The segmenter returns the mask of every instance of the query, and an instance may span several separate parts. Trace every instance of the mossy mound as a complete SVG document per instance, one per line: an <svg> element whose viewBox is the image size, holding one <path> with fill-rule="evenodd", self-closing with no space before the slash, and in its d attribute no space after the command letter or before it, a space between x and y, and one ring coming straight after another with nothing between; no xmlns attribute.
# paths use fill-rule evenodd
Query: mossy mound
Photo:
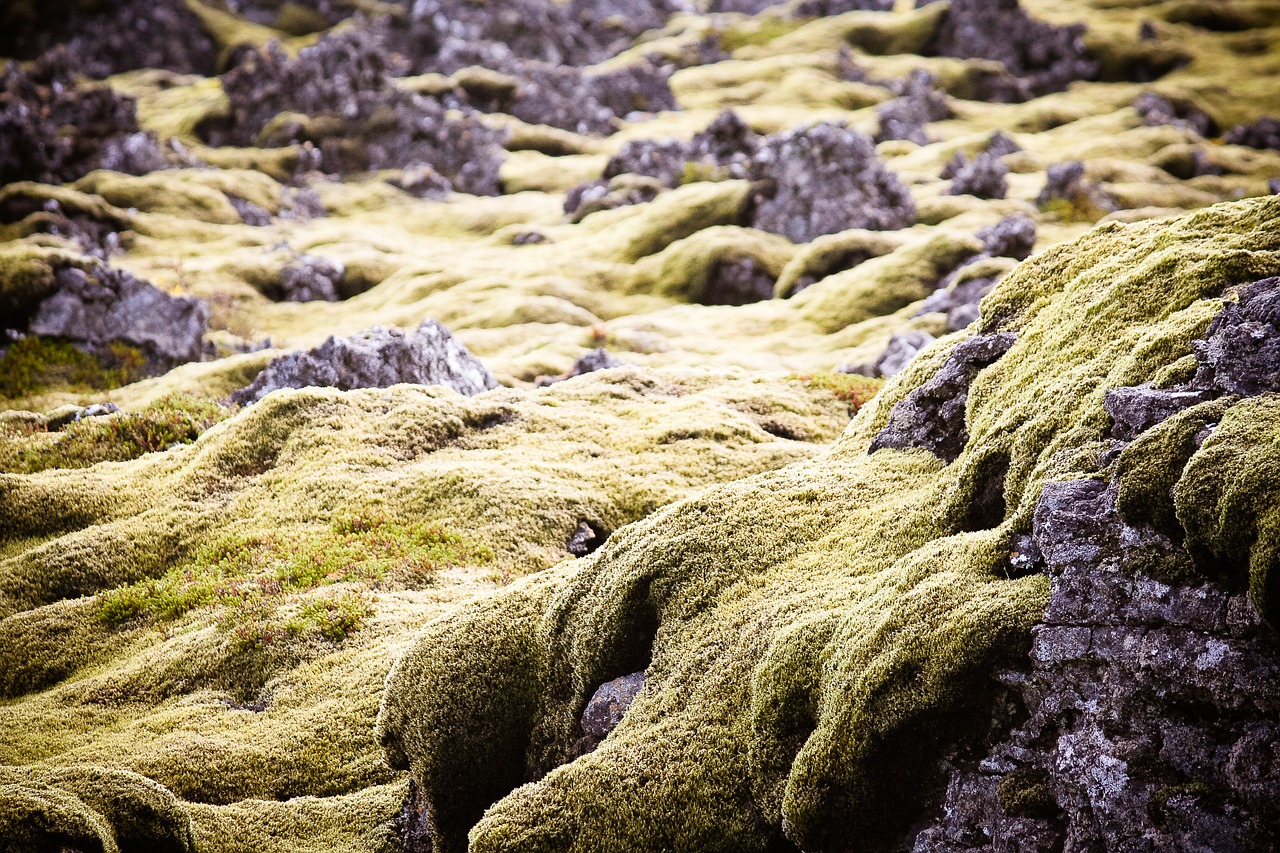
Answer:
<svg viewBox="0 0 1280 853"><path fill-rule="evenodd" d="M393 764L409 767L425 799L436 850L769 850L787 841L807 850L892 849L924 805L940 753L984 729L995 665L1023 651L1048 594L1045 576L1020 577L1009 561L1011 536L1027 532L1043 483L1095 475L1108 423L1104 391L1156 379L1186 356L1231 287L1280 272L1280 199L1220 206L1182 219L1131 226L1110 224L1022 264L982 304L981 330L1015 333L1018 340L1002 359L978 373L969 391L964 452L949 466L923 449L867 451L895 405L932 375L966 334L959 333L920 357L859 414L828 455L711 489L616 533L599 553L526 580L428 627L390 675L378 734ZM1275 440L1272 398L1232 408L1214 437L1192 458L1175 491L1192 543L1237 576L1252 574L1253 603L1269 616L1275 599L1274 512L1256 497L1271 468L1248 461ZM594 752L570 762L578 716L598 684L643 668L646 684L617 729ZM989 470L1001 470L1002 512L974 521Z"/></svg>

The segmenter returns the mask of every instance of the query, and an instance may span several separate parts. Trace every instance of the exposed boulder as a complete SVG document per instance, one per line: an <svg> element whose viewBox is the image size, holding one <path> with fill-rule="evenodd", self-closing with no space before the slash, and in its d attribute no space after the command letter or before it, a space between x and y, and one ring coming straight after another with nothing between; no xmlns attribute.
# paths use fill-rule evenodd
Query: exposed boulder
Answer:
<svg viewBox="0 0 1280 853"><path fill-rule="evenodd" d="M1114 209L1115 203L1098 184L1085 178L1085 167L1081 161L1073 161L1050 166L1046 172L1046 181L1036 200L1037 206L1046 207L1058 202L1064 202L1070 210L1086 217L1102 212L1107 212Z"/></svg>
<svg viewBox="0 0 1280 853"><path fill-rule="evenodd" d="M318 256L303 254L282 269L280 276L280 285L282 293L282 301L300 302L319 301L338 301L341 297L341 288L345 273L342 265Z"/></svg>
<svg viewBox="0 0 1280 853"><path fill-rule="evenodd" d="M1280 118L1264 117L1252 123L1238 125L1234 127L1224 135L1223 141L1229 144L1241 145L1259 149L1280 150Z"/></svg>
<svg viewBox="0 0 1280 853"><path fill-rule="evenodd" d="M496 379L443 325L429 319L412 331L375 327L358 335L343 338L332 336L314 350L295 352L275 358L250 385L230 395L233 403L248 406L281 388L331 387L343 390L385 387L403 383L445 386L469 396L498 386Z"/></svg>
<svg viewBox="0 0 1280 853"><path fill-rule="evenodd" d="M159 68L179 73L214 74L217 48L199 19L182 0L116 0L112 2L81 2L77 0L51 0L38 4L8 2L0 12L0 56L27 60L42 57L59 45L65 45L79 72L98 78L140 68Z"/></svg>
<svg viewBox="0 0 1280 853"><path fill-rule="evenodd" d="M777 278L756 257L744 254L731 254L717 260L709 273L706 285L696 299L699 303L709 305L744 305L772 298Z"/></svg>
<svg viewBox="0 0 1280 853"><path fill-rule="evenodd" d="M875 437L870 446L871 453L881 449L919 447L925 448L945 462L953 462L964 448L968 440L965 417L969 386L980 371L1001 358L1016 341L1013 333L997 333L972 337L956 345L941 368L927 381L894 406L888 424Z"/></svg>
<svg viewBox="0 0 1280 853"><path fill-rule="evenodd" d="M65 48L58 48L25 71L10 62L0 73L0 185L25 180L53 183L70 182L97 168L111 168L139 175L167 164L151 135L138 132L135 101L100 85L77 85L74 81Z"/></svg>
<svg viewBox="0 0 1280 853"><path fill-rule="evenodd" d="M62 338L93 351L101 349L114 342L123 342L142 350L154 368L165 368L186 362L200 360L205 354L204 336L208 326L208 308L203 301L190 297L172 296L124 271L99 264L86 271L76 267L63 267L56 272L56 291L38 304L26 330L29 334Z"/></svg>
<svg viewBox="0 0 1280 853"><path fill-rule="evenodd" d="M1133 101L1133 106L1147 125L1154 126L1165 125L1189 130L1203 137L1211 137L1217 134L1217 124L1209 115L1189 101L1177 101L1149 91L1141 94Z"/></svg>
<svg viewBox="0 0 1280 853"><path fill-rule="evenodd" d="M936 90L934 77L924 71L915 69L898 87L899 97L886 103L876 110L881 125L875 137L876 143L891 140L908 140L925 146L930 141L925 132L925 124L946 119L953 115L947 96Z"/></svg>
<svg viewBox="0 0 1280 853"><path fill-rule="evenodd" d="M1016 102L1065 89L1072 81L1093 79L1099 72L1099 63L1088 54L1082 38L1084 25L1058 27L1028 16L1016 0L952 0L932 41L931 50L937 55L961 58L991 60L1002 64L1008 73L981 78L978 88L981 99L999 102Z"/></svg>
<svg viewBox="0 0 1280 853"><path fill-rule="evenodd" d="M914 201L902 181L880 161L870 138L840 124L822 123L774 135L765 139L753 161L753 176L761 185L754 195L753 227L781 235L800 244L821 235L857 228L872 230L897 230L914 224L916 211Z"/></svg>
<svg viewBox="0 0 1280 853"><path fill-rule="evenodd" d="M604 348L597 348L579 357L566 372L556 376L539 376L535 383L539 387L545 387L555 383L600 370L608 369L621 366L625 363L617 358Z"/></svg>
<svg viewBox="0 0 1280 853"><path fill-rule="evenodd" d="M209 142L272 147L309 143L317 153L317 167L333 173L385 169L431 169L430 185L480 195L494 195L500 191L498 170L502 157L503 133L485 127L471 117L452 117L438 100L409 92L393 85L389 77L402 69L385 52L376 34L358 28L326 37L291 60L276 44L246 55L240 65L222 77L222 85L233 108L230 123L210 125L202 129Z"/></svg>
<svg viewBox="0 0 1280 853"><path fill-rule="evenodd" d="M919 330L911 330L897 333L891 337L883 353L870 365L857 365L840 368L840 372L887 378L899 374L917 354L936 340L934 336Z"/></svg>
<svg viewBox="0 0 1280 853"><path fill-rule="evenodd" d="M960 195L965 194L987 199L1003 199L1007 193L1007 178L1008 168L998 156L987 150L978 154L973 160L969 160L963 153L958 153L949 166L953 181L947 191L948 195Z"/></svg>
<svg viewBox="0 0 1280 853"><path fill-rule="evenodd" d="M620 723L644 684L644 672L635 672L604 683L595 691L582 714L580 724L583 734L575 748L579 754L586 754L594 750Z"/></svg>
<svg viewBox="0 0 1280 853"><path fill-rule="evenodd" d="M1015 214L1004 218L995 224L978 230L975 235L984 244L984 255L992 257L1004 257L1020 260L1027 258L1033 250L1037 237L1037 227L1035 221L1029 217L1021 214Z"/></svg>

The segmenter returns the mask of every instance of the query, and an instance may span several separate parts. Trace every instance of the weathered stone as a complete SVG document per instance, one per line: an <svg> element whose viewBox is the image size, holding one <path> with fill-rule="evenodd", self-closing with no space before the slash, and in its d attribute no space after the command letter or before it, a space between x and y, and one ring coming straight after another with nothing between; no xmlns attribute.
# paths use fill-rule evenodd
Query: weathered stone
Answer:
<svg viewBox="0 0 1280 853"><path fill-rule="evenodd" d="M557 376L542 376L538 377L535 384L539 387L543 387L592 372L622 366L624 362L616 358L604 348L598 348L579 357L567 371Z"/></svg>
<svg viewBox="0 0 1280 853"><path fill-rule="evenodd" d="M1148 126L1165 125L1187 129L1203 137L1215 136L1217 132L1216 122L1206 113L1188 101L1176 101L1153 92L1144 92L1134 100L1133 106Z"/></svg>
<svg viewBox="0 0 1280 853"><path fill-rule="evenodd" d="M577 747L578 754L585 754L594 750L619 724L644 684L644 672L636 672L602 684L594 693L583 712L580 722L584 735Z"/></svg>
<svg viewBox="0 0 1280 853"><path fill-rule="evenodd" d="M360 334L343 338L331 337L315 349L291 353L273 359L251 384L231 395L232 401L240 405L249 405L278 389L314 386L346 389L386 387L402 383L445 386L463 394L473 395L498 386L496 379L443 325L429 319L412 331L375 327Z"/></svg>
<svg viewBox="0 0 1280 853"><path fill-rule="evenodd" d="M891 377L902 371L918 352L929 346L935 340L934 336L922 331L914 330L895 334L891 337L884 352L875 362L875 374L882 377Z"/></svg>
<svg viewBox="0 0 1280 853"><path fill-rule="evenodd" d="M777 279L757 259L749 255L734 255L721 258L713 266L708 275L706 284L695 300L701 304L712 305L743 305L772 298Z"/></svg>
<svg viewBox="0 0 1280 853"><path fill-rule="evenodd" d="M969 386L978 373L1004 355L1016 340L1011 332L973 337L957 345L937 373L894 406L888 424L873 439L869 452L887 448L923 447L950 464L958 457L968 440L965 413Z"/></svg>
<svg viewBox="0 0 1280 853"><path fill-rule="evenodd" d="M205 352L204 335L208 326L208 308L204 302L195 298L172 296L124 271L99 264L88 272L74 267L62 268L56 275L57 292L40 302L27 329L32 334L63 338L92 349L100 348L113 341L121 341L141 349L156 366L170 367L180 363L202 359Z"/></svg>
<svg viewBox="0 0 1280 853"><path fill-rule="evenodd" d="M1280 118L1264 117L1255 122L1238 125L1234 127L1224 135L1223 141L1229 144L1241 145L1259 149L1280 150Z"/></svg>
<svg viewBox="0 0 1280 853"><path fill-rule="evenodd" d="M1008 168L997 155L987 152L983 152L971 161L962 153L957 154L952 169L953 178L946 194L953 195L968 194L979 198L994 199L1003 199L1007 193L1007 178Z"/></svg>
<svg viewBox="0 0 1280 853"><path fill-rule="evenodd" d="M901 96L888 102L877 109L880 126L875 138L877 142L892 140L908 140L921 145L927 145L929 140L925 132L925 125L931 122L943 120L952 117L952 112L947 96L936 90L934 77L926 72L916 69L899 86Z"/></svg>
<svg viewBox="0 0 1280 853"><path fill-rule="evenodd" d="M301 302L316 301L338 301L341 297L340 289L344 278L345 271L342 265L314 255L301 255L281 270L280 284L283 301Z"/></svg>

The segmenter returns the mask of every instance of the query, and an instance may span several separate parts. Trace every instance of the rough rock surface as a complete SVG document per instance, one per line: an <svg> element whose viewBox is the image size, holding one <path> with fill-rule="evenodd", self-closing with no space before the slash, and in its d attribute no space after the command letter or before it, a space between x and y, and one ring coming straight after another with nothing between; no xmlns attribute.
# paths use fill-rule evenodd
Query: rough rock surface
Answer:
<svg viewBox="0 0 1280 853"><path fill-rule="evenodd" d="M1226 133L1223 138L1223 142L1262 149L1280 150L1280 118L1264 117L1255 122L1236 126Z"/></svg>
<svg viewBox="0 0 1280 853"><path fill-rule="evenodd" d="M880 125L875 138L876 142L891 140L908 140L924 146L930 142L924 128L928 123L952 117L952 111L947 97L935 89L935 79L923 70L915 70L900 85L900 96L877 109Z"/></svg>
<svg viewBox="0 0 1280 853"><path fill-rule="evenodd" d="M565 373L555 376L543 376L538 378L535 384L540 387L545 387L555 383L600 370L608 369L620 366L626 363L612 355L606 348L597 348L576 359L572 366Z"/></svg>
<svg viewBox="0 0 1280 853"><path fill-rule="evenodd" d="M498 194L502 133L485 127L470 117L452 117L438 100L409 92L391 84L390 75L398 72L394 56L388 58L375 35L357 29L326 37L291 60L277 45L249 54L221 80L233 110L230 122L209 124L202 130L212 143L257 144L272 147L309 143L316 150L318 167L333 173L385 169L429 169L434 175L434 186L483 195Z"/></svg>
<svg viewBox="0 0 1280 853"><path fill-rule="evenodd" d="M948 168L952 176L952 182L946 193L953 195L968 194L979 198L996 199L1004 198L1008 190L1007 178L1008 168L998 156L989 151L985 151L978 154L973 160L969 160L963 153L958 153Z"/></svg>
<svg viewBox="0 0 1280 853"><path fill-rule="evenodd" d="M138 175L166 165L153 137L138 131L135 102L101 85L75 85L66 50L60 47L24 71L11 62L0 73L0 185L25 180L59 183L73 180L100 166Z"/></svg>
<svg viewBox="0 0 1280 853"><path fill-rule="evenodd" d="M282 269L280 284L283 300L295 302L324 301L338 301L341 297L341 287L345 272L342 265L314 255L300 255L294 262Z"/></svg>
<svg viewBox="0 0 1280 853"><path fill-rule="evenodd" d="M1143 92L1133 103L1134 108L1149 126L1164 125L1188 129L1203 137L1211 137L1217 134L1217 124L1208 114L1189 101L1176 101L1153 92Z"/></svg>
<svg viewBox="0 0 1280 853"><path fill-rule="evenodd" d="M252 383L231 396L232 402L248 406L280 388L332 387L344 390L386 387L403 383L442 385L469 396L498 386L494 377L445 327L433 320L426 320L412 332L376 327L360 335L345 338L331 337L314 350L291 353L274 359Z"/></svg>
<svg viewBox="0 0 1280 853"><path fill-rule="evenodd" d="M1046 181L1036 199L1036 203L1041 206L1048 205L1056 201L1066 202L1072 209L1078 209L1083 212L1094 211L1108 211L1114 208L1114 204L1105 192L1094 182L1085 178L1085 165L1079 161L1072 161L1048 167L1046 174Z"/></svg>
<svg viewBox="0 0 1280 853"><path fill-rule="evenodd" d="M644 684L644 672L636 672L605 682L593 694L582 714L580 724L583 734L574 749L581 755L593 751L618 725Z"/></svg>
<svg viewBox="0 0 1280 853"><path fill-rule="evenodd" d="M181 73L210 74L215 73L216 47L196 16L182 0L120 0L108 3L78 2L74 0L53 0L42 4L12 3L0 12L0 56L33 59L43 56L57 45L64 44L75 57L83 73L99 78L139 68L159 68Z"/></svg>
<svg viewBox="0 0 1280 853"><path fill-rule="evenodd" d="M27 328L29 334L62 338L92 349L101 348L114 341L122 341L141 349L156 366L169 366L201 359L205 353L204 336L208 326L208 309L204 302L190 297L172 296L124 271L99 264L88 272L75 267L60 268L56 276L56 292L39 303Z"/></svg>
<svg viewBox="0 0 1280 853"><path fill-rule="evenodd" d="M919 330L895 333L890 339L883 353L871 365L856 365L841 368L841 372L852 373L874 377L891 377L902 371L915 355L935 341L935 336Z"/></svg>
<svg viewBox="0 0 1280 853"><path fill-rule="evenodd" d="M937 55L990 60L1002 63L1008 73L984 78L979 87L983 100L1014 102L1061 90L1073 81L1092 79L1100 70L1097 61L1089 56L1082 39L1083 25L1057 27L1030 17L1015 0L953 0L934 38L933 48Z"/></svg>
<svg viewBox="0 0 1280 853"><path fill-rule="evenodd" d="M965 416L969 385L982 369L992 364L1005 354L1015 341L1013 333L1002 333L972 337L957 345L934 376L895 405L888 423L872 442L869 453L886 448L923 447L947 462L955 461L968 440Z"/></svg>
<svg viewBox="0 0 1280 853"><path fill-rule="evenodd" d="M903 182L878 159L873 142L868 137L839 124L823 123L770 136L763 142L754 159L753 175L763 186L756 192L752 226L781 235L795 242L807 242L820 235L858 228L870 230L895 230L910 226L916 219L915 203Z"/></svg>

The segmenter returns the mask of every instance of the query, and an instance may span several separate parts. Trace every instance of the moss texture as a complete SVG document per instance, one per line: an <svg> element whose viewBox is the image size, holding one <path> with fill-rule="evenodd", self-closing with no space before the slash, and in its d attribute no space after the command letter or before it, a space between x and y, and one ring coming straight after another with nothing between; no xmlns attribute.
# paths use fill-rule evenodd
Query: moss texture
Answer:
<svg viewBox="0 0 1280 853"><path fill-rule="evenodd" d="M982 326L1017 332L1015 347L974 381L967 408L969 443L949 467L923 451L866 451L893 404L936 370L950 343L920 357L857 417L825 457L708 490L616 533L596 555L525 581L428 627L390 675L379 721L379 737L395 763L410 766L427 799L439 850L766 850L783 836L806 850L890 849L913 815L939 753L982 716L993 664L1023 647L1046 599L1046 578L1009 579L1005 564L1011 534L1028 530L1041 483L1089 474L1108 422L1101 403L1106 389L1144 382L1186 355L1228 286L1280 271L1280 200L1217 207L1173 222L1099 228L1078 242L1048 250L1015 270L983 305ZM1255 454L1273 443L1274 400L1265 398L1232 408L1178 482L1179 513L1193 543L1236 574L1248 573L1259 611L1272 616L1275 519L1259 489L1276 475ZM577 716L598 683L637 669L646 669L646 685L620 725L594 753L570 761ZM964 533L980 466L995 454L1009 459L1004 517L988 530Z"/></svg>

